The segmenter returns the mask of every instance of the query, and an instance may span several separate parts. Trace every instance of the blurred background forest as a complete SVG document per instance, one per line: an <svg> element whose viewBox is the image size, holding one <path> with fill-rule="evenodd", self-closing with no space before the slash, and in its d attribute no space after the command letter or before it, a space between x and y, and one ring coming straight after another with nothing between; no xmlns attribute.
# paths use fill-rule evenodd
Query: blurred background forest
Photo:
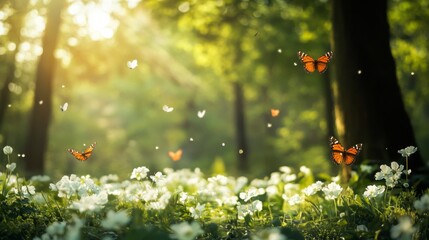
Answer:
<svg viewBox="0 0 429 240"><path fill-rule="evenodd" d="M52 108L45 161L45 173L54 177L72 173L94 175L117 174L126 178L135 166L145 166L154 171L167 167L182 168L199 168L208 173L215 171L233 175L242 174L261 177L283 165L294 167L305 165L317 173L334 173L329 158L328 136L332 133L327 118L326 81L335 65L335 54L327 72L307 74L297 57L297 51L303 51L316 58L331 50L331 5L326 0L314 1L275 0L245 1L215 0L211 1L137 0L101 0L97 1L73 0L58 0L55 6L48 1L26 0L2 1L0 5L0 85L1 91L0 146L11 145L19 167L32 158L24 150L28 139L32 109L51 103ZM429 80L428 52L429 22L429 0L396 0L389 2L388 14L391 33L391 47L396 63L398 79L405 105L413 126L421 155L425 159L429 159L429 149L425 148L429 143ZM46 42L47 46L53 47L56 64L53 63L52 100L34 99L38 61L43 51L42 41L48 16L54 10L61 14L56 42ZM78 162L67 151L68 147L83 151L92 142L98 142L93 155L87 162ZM184 149L181 161L173 162L166 152ZM237 160L244 157L249 161L245 169L240 169ZM138 66L134 69L127 68L127 61L138 60ZM271 117L271 108L280 109L279 117ZM164 104L174 108L172 112L163 111ZM69 103L68 111L61 111L60 106ZM204 117L198 117L196 112L206 110Z"/></svg>

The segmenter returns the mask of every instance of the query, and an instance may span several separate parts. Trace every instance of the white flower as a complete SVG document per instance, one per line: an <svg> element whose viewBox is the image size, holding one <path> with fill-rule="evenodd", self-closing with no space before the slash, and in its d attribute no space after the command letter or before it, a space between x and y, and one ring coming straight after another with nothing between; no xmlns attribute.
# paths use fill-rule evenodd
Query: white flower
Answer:
<svg viewBox="0 0 429 240"><path fill-rule="evenodd" d="M256 200L249 204L239 205L237 205L238 219L240 219L242 220L248 215L252 216L255 212L263 210L262 209L262 203L260 200Z"/></svg>
<svg viewBox="0 0 429 240"><path fill-rule="evenodd" d="M179 195L179 199L178 199L180 203L185 204L185 203L188 198L188 193L186 192L181 192Z"/></svg>
<svg viewBox="0 0 429 240"><path fill-rule="evenodd" d="M374 198L382 194L385 190L385 186L381 186L371 185L366 187L366 191L363 193L364 197L369 198Z"/></svg>
<svg viewBox="0 0 429 240"><path fill-rule="evenodd" d="M287 238L283 235L281 233L279 229L277 228L268 228L260 231L256 234L251 236L250 240L286 240Z"/></svg>
<svg viewBox="0 0 429 240"><path fill-rule="evenodd" d="M286 197L283 193L283 199L287 200L290 206L292 206L303 202L305 200L298 194L296 194L291 197Z"/></svg>
<svg viewBox="0 0 429 240"><path fill-rule="evenodd" d="M322 189L323 183L324 182L318 181L317 182L310 185L301 191L306 195L309 196L313 195Z"/></svg>
<svg viewBox="0 0 429 240"><path fill-rule="evenodd" d="M246 202L250 200L252 198L261 195L265 193L265 190L262 188L256 188L252 187L248 189L247 192L241 192L239 195L240 199L244 200Z"/></svg>
<svg viewBox="0 0 429 240"><path fill-rule="evenodd" d="M414 202L414 207L417 211L421 213L425 212L429 210L429 194L424 194L422 197Z"/></svg>
<svg viewBox="0 0 429 240"><path fill-rule="evenodd" d="M408 216L403 216L398 219L398 224L394 226L390 229L390 234L391 238L396 239L412 239L412 237L416 229L413 225L413 224L410 217Z"/></svg>
<svg viewBox="0 0 429 240"><path fill-rule="evenodd" d="M197 203L197 206L195 207L190 207L189 210L191 214L191 216L195 219L201 218L202 214L205 209L205 204L203 204Z"/></svg>
<svg viewBox="0 0 429 240"><path fill-rule="evenodd" d="M301 166L300 169L301 172L305 174L303 175L309 175L311 173L311 169L305 166Z"/></svg>
<svg viewBox="0 0 429 240"><path fill-rule="evenodd" d="M325 187L322 188L322 192L323 191L325 195L325 199L328 200L333 200L337 198L343 189L341 186L334 182L331 183Z"/></svg>
<svg viewBox="0 0 429 240"><path fill-rule="evenodd" d="M32 176L30 180L30 181L35 182L46 182L50 181L50 177L46 175L34 175L36 176Z"/></svg>
<svg viewBox="0 0 429 240"><path fill-rule="evenodd" d="M157 186L163 186L167 183L166 179L166 175L163 175L162 172L157 172L154 176L150 176L151 179L155 182Z"/></svg>
<svg viewBox="0 0 429 240"><path fill-rule="evenodd" d="M60 235L64 234L66 225L66 222L54 222L46 228L46 233L47 233L52 236L55 235Z"/></svg>
<svg viewBox="0 0 429 240"><path fill-rule="evenodd" d="M67 227L67 232L64 239L71 240L77 240L81 239L80 233L80 229L84 226L85 221L79 218L78 216L74 215L72 216L74 224L69 224Z"/></svg>
<svg viewBox="0 0 429 240"><path fill-rule="evenodd" d="M109 210L104 220L102 220L101 225L104 229L118 230L122 227L126 225L130 220L130 218L127 213L127 212L123 210L116 212Z"/></svg>
<svg viewBox="0 0 429 240"><path fill-rule="evenodd" d="M386 183L387 186L392 188L395 187L403 172L404 166L400 165L396 162L392 162L390 167L384 164L380 166L381 171L376 173L375 176L375 180L380 180L385 179Z"/></svg>
<svg viewBox="0 0 429 240"><path fill-rule="evenodd" d="M146 178L147 174L149 171L149 169L143 166L143 167L134 168L132 173L130 179L134 179L139 180Z"/></svg>
<svg viewBox="0 0 429 240"><path fill-rule="evenodd" d="M170 227L173 233L169 236L171 237L180 240L192 240L194 239L199 235L203 234L204 232L198 222L193 222L190 224L187 222L182 222L180 223L171 225Z"/></svg>
<svg viewBox="0 0 429 240"><path fill-rule="evenodd" d="M13 148L10 146L5 146L3 149L3 151L5 155L9 155L13 153Z"/></svg>
<svg viewBox="0 0 429 240"><path fill-rule="evenodd" d="M31 185L23 185L25 186L21 186L21 191L23 195L23 197L27 198L33 195L35 195L35 187Z"/></svg>
<svg viewBox="0 0 429 240"><path fill-rule="evenodd" d="M403 149L398 150L398 153L402 155L402 157L409 157L409 156L417 151L417 147L411 146L409 146Z"/></svg>
<svg viewBox="0 0 429 240"><path fill-rule="evenodd" d="M280 171L284 173L289 174L293 171L292 170L290 167L286 166L283 166L279 168Z"/></svg>
<svg viewBox="0 0 429 240"><path fill-rule="evenodd" d="M272 197L278 194L279 194L278 186L272 185L270 186L268 186L265 190L267 194L268 197Z"/></svg>
<svg viewBox="0 0 429 240"><path fill-rule="evenodd" d="M356 231L359 232L359 231L368 232L368 228L364 225L357 225L356 227Z"/></svg>
<svg viewBox="0 0 429 240"><path fill-rule="evenodd" d="M331 177L331 181L336 183L340 182L340 176L338 175L334 177Z"/></svg>
<svg viewBox="0 0 429 240"><path fill-rule="evenodd" d="M96 194L89 196L85 196L80 199L81 200L75 201L73 202L70 207L72 209L76 209L80 211L81 212L94 212L98 211L103 208L104 208L104 206L108 201L108 197L107 193L103 191L98 194Z"/></svg>
<svg viewBox="0 0 429 240"><path fill-rule="evenodd" d="M10 172L13 172L16 167L16 163L10 163L12 164L7 164L6 167Z"/></svg>
<svg viewBox="0 0 429 240"><path fill-rule="evenodd" d="M369 165L361 164L360 166L360 170L365 173L371 173L373 171L373 167Z"/></svg>

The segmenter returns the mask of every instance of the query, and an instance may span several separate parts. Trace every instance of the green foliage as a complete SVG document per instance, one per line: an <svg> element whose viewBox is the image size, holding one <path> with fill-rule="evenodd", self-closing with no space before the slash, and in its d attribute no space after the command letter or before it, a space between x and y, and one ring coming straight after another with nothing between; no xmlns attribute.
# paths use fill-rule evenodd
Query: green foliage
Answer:
<svg viewBox="0 0 429 240"><path fill-rule="evenodd" d="M48 208L38 206L27 198L20 197L19 195L11 195L7 196L0 195L0 226L1 224L0 233L1 239L30 239L35 236L43 234L47 225L53 220L57 219L56 215Z"/></svg>
<svg viewBox="0 0 429 240"><path fill-rule="evenodd" d="M420 239L428 236L429 210L429 189L422 196L403 184L408 181L403 175L404 166L392 162L391 168L384 165L380 167L382 171L375 173L376 179L385 180L385 185L368 185L375 182L366 182L368 178L364 173L352 174L353 183L340 185L330 180L323 182L315 180L311 170L302 166L297 173L291 168L284 166L262 179L257 178L250 180L245 177L234 177L222 175L207 177L198 169L193 170L185 169L178 170L166 169L161 172L148 174L149 169L142 167L133 169L130 180L120 181L116 175L104 176L98 179L87 176L63 176L59 181L48 184L45 177L38 176L29 181L10 175L12 171L0 175L10 176L4 186L8 186L8 190L0 195L0 215L2 225L0 239L21 238L91 239L98 237L109 237L115 239L138 239L145 238L168 239L271 239L355 239L360 238L389 239L393 238ZM37 191L32 190L36 185Z"/></svg>

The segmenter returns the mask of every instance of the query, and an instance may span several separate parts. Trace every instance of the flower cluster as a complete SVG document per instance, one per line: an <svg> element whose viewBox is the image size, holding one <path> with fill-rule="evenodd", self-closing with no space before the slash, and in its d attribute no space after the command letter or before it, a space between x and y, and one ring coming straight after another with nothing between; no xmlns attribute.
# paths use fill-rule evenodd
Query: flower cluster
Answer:
<svg viewBox="0 0 429 240"><path fill-rule="evenodd" d="M365 214L381 214L383 209L389 209L393 206L386 199L392 196L392 188L397 185L404 171L404 166L392 161L391 166L381 165L375 176L375 180L385 180L386 185L368 185L357 190L361 195L356 194L352 188L342 186L337 183L339 177L331 177L329 182L315 181L310 168L302 167L295 173L291 168L284 166L266 178L249 180L245 177L235 177L220 175L205 178L198 168L193 170L187 169L175 170L168 168L151 174L148 168L143 166L133 169L130 178L121 182L118 176L113 174L104 176L99 179L78 175L63 176L57 183L52 183L46 192L36 191L36 187L43 186L45 182L50 181L49 176L35 176L28 182L12 174L16 166L14 163L8 163L6 170L0 177L8 176L2 189L9 189L11 194L24 197L40 206L53 206L60 207L66 211L69 219L62 217L54 220L47 225L46 232L39 239L78 239L85 233L97 228L96 232L103 232L111 234L119 234L137 224L154 226L166 230L171 238L182 240L211 237L215 229L223 229L233 236L239 231L246 229L239 237L256 240L263 239L287 239L282 229L273 227L272 223L299 216L298 221L315 218L310 213L315 212L318 218L348 222L354 221L356 212L348 210L347 206L359 206L356 209L366 206L371 209ZM410 239L419 229L417 217L426 217L429 210L429 194L424 194L405 209L415 209L415 213L399 217L383 224L391 224L384 234L394 239ZM352 223L353 227L346 230L355 232L357 237L379 231L372 226L360 221ZM270 228L248 228L259 223ZM414 150L403 150L409 156ZM231 229L231 221L237 229ZM55 204L50 201L60 198ZM80 230L90 225L91 229ZM90 224L84 224L87 220Z"/></svg>
<svg viewBox="0 0 429 240"><path fill-rule="evenodd" d="M402 172L403 174L404 166L400 165L396 162L392 162L390 167L384 164L380 166L381 171L376 173L375 176L375 180L383 180L384 178L387 187L394 188L398 183L401 177Z"/></svg>

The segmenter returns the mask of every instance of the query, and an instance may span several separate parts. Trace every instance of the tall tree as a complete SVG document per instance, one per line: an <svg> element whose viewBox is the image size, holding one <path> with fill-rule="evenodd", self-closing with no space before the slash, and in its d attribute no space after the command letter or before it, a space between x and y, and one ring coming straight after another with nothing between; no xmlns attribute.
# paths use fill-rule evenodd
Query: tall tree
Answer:
<svg viewBox="0 0 429 240"><path fill-rule="evenodd" d="M26 146L26 153L28 157L25 166L27 174L41 174L44 170L44 157L48 142L48 129L51 118L52 106L52 91L54 72L56 64L54 53L58 40L60 30L61 14L65 0L54 0L49 3L46 25L44 35L42 41L43 52L40 57L36 72L35 87L35 91L33 103L33 109L30 118Z"/></svg>
<svg viewBox="0 0 429 240"><path fill-rule="evenodd" d="M410 145L417 145L409 118L405 110L399 86L397 80L395 63L391 52L389 40L390 35L387 17L387 0L373 1L368 0L360 1L352 1L332 0L333 41L335 54L335 72L334 89L335 95L336 125L338 133L344 144L349 146L359 142L364 142L363 158L380 163L388 163L401 157L396 151ZM412 158L409 166L414 170L425 165L418 151Z"/></svg>
<svg viewBox="0 0 429 240"><path fill-rule="evenodd" d="M17 12L8 19L11 26L11 28L8 34L9 41L15 44L15 48L8 56L7 63L7 67L5 76L4 83L0 91L0 129L2 128L5 116L6 110L10 100L9 84L12 83L15 78L15 72L16 68L15 59L16 55L18 52L21 41L21 30L24 17L27 12L28 0L19 0L15 1L12 1L12 7Z"/></svg>

